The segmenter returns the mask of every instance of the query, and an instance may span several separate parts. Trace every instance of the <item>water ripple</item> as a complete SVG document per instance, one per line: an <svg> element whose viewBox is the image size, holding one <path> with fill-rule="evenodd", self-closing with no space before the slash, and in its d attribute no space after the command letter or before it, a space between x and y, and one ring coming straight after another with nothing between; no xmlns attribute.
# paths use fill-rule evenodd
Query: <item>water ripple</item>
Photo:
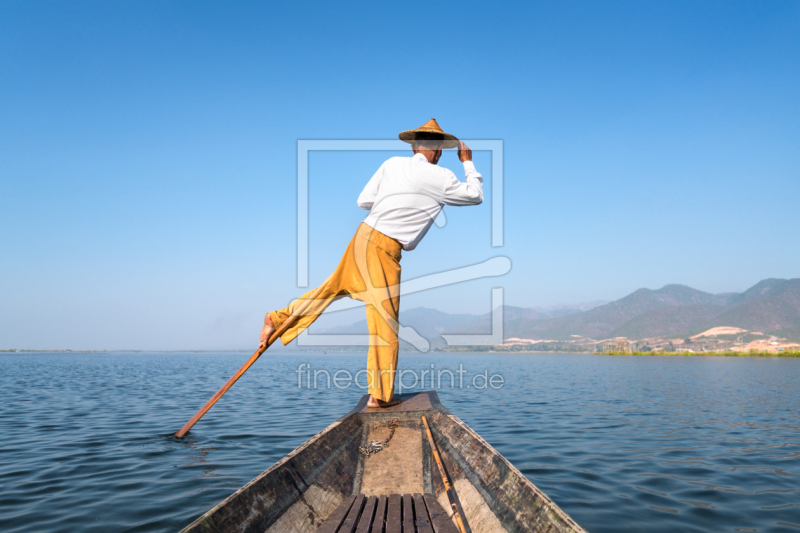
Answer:
<svg viewBox="0 0 800 533"><path fill-rule="evenodd" d="M800 361L788 359L626 358L580 355L402 354L401 366L412 369L464 367L473 372L502 373L506 385L500 390L441 389L440 396L447 407L462 418L591 533L746 531L797 531L800 527ZM230 494L355 405L361 390L298 390L295 370L302 361L316 368L360 370L364 354L274 354L262 358L183 440L170 436L242 363L249 354L16 354L0 356L0 388L5 391L0 413L0 528L3 532L44 531L176 531Z"/></svg>

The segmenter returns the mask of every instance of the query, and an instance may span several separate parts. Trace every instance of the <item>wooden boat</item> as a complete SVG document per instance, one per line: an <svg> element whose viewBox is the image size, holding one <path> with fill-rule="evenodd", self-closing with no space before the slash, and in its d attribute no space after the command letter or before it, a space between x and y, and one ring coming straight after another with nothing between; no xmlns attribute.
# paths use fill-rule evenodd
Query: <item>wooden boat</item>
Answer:
<svg viewBox="0 0 800 533"><path fill-rule="evenodd" d="M477 434L441 404L435 391L403 395L403 404L387 409L367 408L365 395L353 410L299 447L183 530L187 532L348 533L458 533L453 512L422 421L424 415L453 488L466 531L471 533L520 532L553 533L580 533L585 531L512 465ZM391 434L391 439L382 450L367 457L358 448L372 441L385 441ZM395 419L396 428L393 433L388 424Z"/></svg>

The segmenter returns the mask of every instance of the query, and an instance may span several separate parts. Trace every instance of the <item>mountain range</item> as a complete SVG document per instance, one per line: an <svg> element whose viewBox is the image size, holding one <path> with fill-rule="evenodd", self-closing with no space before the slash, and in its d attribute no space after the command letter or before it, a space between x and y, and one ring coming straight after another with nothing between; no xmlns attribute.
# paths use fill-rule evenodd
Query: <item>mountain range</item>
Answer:
<svg viewBox="0 0 800 533"><path fill-rule="evenodd" d="M765 279L742 293L711 294L683 285L671 284L656 290L640 289L618 300L606 303L596 302L582 306L553 308L549 309L503 306L504 338L568 341L581 337L597 340L619 337L632 339L688 337L718 326L735 327L790 339L800 339L800 278L790 279ZM401 311L400 321L403 325L412 327L434 347L446 345L440 334L490 334L491 315L451 314L428 308L420 307ZM366 320L362 320L348 326L329 329L323 333L338 334L367 334ZM403 344L402 348L409 349L411 345Z"/></svg>

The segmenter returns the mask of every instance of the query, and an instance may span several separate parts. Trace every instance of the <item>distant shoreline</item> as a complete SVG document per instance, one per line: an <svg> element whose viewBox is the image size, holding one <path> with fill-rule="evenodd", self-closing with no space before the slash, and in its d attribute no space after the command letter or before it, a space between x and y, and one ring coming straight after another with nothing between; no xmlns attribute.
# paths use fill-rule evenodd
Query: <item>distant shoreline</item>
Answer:
<svg viewBox="0 0 800 533"><path fill-rule="evenodd" d="M723 357L773 357L796 358L800 358L800 351L762 352L735 352L731 351L721 352L689 352L683 351L681 352L594 352L595 355L635 356L700 356Z"/></svg>
<svg viewBox="0 0 800 533"><path fill-rule="evenodd" d="M438 349L427 353L451 353L520 354L577 354L627 356L685 356L734 357L761 357L800 358L800 351L762 352L733 352L729 351L723 352L605 352L579 351L501 350L488 349L484 350L447 349ZM101 354L124 353L149 354L158 353L181 354L227 354L249 353L249 350L0 350L0 354L22 353L33 354L51 353L56 354ZM279 350L271 353L280 354L322 353L327 354L364 353L364 350L311 350L307 351L291 350ZM401 354L420 354L425 352L411 351L401 352Z"/></svg>
<svg viewBox="0 0 800 533"><path fill-rule="evenodd" d="M7 349L0 350L0 354L15 353L73 353L77 354L98 353L251 353L251 351L234 349L230 350L223 349L219 350L135 350L131 349L109 350L82 350L60 349L47 350L19 349Z"/></svg>

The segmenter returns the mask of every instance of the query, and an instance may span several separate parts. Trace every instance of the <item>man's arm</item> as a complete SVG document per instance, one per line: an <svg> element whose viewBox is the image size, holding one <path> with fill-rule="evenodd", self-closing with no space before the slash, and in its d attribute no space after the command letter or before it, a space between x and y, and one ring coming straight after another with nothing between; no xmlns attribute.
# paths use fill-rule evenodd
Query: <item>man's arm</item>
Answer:
<svg viewBox="0 0 800 533"><path fill-rule="evenodd" d="M359 208L367 210L371 210L376 198L383 175L384 168L386 163L384 163L373 176L369 181L360 195L357 201Z"/></svg>
<svg viewBox="0 0 800 533"><path fill-rule="evenodd" d="M443 203L447 205L461 206L472 205L477 205L483 202L482 179L481 174L477 172L472 161L472 153L465 143L460 142L459 146L458 155L464 166L465 171L466 183L460 182L452 173L450 181L446 183L443 195Z"/></svg>

